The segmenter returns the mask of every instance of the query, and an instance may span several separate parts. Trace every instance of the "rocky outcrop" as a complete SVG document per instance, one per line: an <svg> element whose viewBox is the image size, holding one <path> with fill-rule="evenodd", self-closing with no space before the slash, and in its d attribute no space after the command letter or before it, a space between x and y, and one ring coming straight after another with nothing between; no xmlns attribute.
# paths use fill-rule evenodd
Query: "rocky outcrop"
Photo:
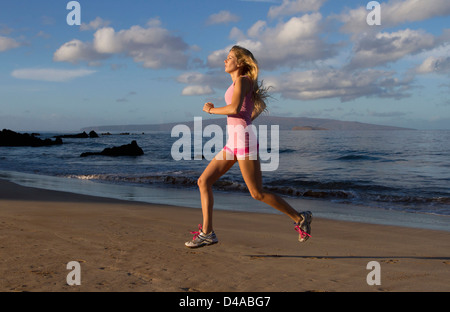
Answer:
<svg viewBox="0 0 450 312"><path fill-rule="evenodd" d="M7 129L3 129L0 133L0 146L8 146L12 147L23 146L39 147L44 146L59 145L63 144L63 143L61 138L56 138L54 141L50 139L41 139L27 133L22 134Z"/></svg>
<svg viewBox="0 0 450 312"><path fill-rule="evenodd" d="M89 137L92 138L98 138L99 136L96 132L92 130L92 131L89 132Z"/></svg>
<svg viewBox="0 0 450 312"><path fill-rule="evenodd" d="M99 137L97 133L94 131L90 131L90 132L88 135L85 130L83 133L74 134L70 134L55 136L57 138L97 138Z"/></svg>
<svg viewBox="0 0 450 312"><path fill-rule="evenodd" d="M90 152L82 153L79 157L95 156L93 155L110 156L114 157L121 156L140 156L144 154L143 150L139 147L136 141L132 141L131 144L124 145L117 147L107 148L105 149L101 152Z"/></svg>

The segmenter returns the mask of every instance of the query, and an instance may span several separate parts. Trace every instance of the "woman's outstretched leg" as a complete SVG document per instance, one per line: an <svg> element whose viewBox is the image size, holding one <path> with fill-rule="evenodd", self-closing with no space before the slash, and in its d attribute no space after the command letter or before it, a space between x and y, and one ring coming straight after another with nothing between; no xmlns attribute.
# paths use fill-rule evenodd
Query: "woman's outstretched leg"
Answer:
<svg viewBox="0 0 450 312"><path fill-rule="evenodd" d="M310 231L310 224L312 216L311 212L304 212L300 213L295 210L292 206L279 196L277 195L263 190L261 169L259 160L252 160L246 159L244 160L239 160L239 164L242 175L252 197L269 205L290 217L297 225L296 229L300 234L299 240L303 242L309 237Z"/></svg>
<svg viewBox="0 0 450 312"><path fill-rule="evenodd" d="M203 223L198 232L191 232L195 235L192 241L185 242L185 246L191 248L196 248L214 244L218 242L218 240L213 230L213 209L214 201L212 187L215 182L233 166L237 159L228 160L224 157L226 152L221 152L220 156L224 156L221 158L216 156L209 164L198 180L198 185L201 197L201 202L203 218Z"/></svg>
<svg viewBox="0 0 450 312"><path fill-rule="evenodd" d="M213 229L213 218L212 220L214 200L212 188L213 184L234 165L237 159L226 160L226 152L221 152L222 159L215 157L209 164L201 175L198 180L198 185L200 193L203 218L203 231L205 234L210 233Z"/></svg>
<svg viewBox="0 0 450 312"><path fill-rule="evenodd" d="M263 190L261 169L259 160L239 160L239 164L242 175L252 197L257 200L261 201L284 213L292 219L296 223L300 222L302 219L298 212L284 200L279 196L275 194L267 192Z"/></svg>

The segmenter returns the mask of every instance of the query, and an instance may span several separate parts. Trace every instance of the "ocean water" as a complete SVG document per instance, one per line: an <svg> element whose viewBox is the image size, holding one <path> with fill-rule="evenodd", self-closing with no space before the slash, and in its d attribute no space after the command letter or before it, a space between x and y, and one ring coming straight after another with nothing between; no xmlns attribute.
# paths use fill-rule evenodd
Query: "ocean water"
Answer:
<svg viewBox="0 0 450 312"><path fill-rule="evenodd" d="M291 200L307 200L312 203L346 204L339 207L361 207L361 211L396 212L437 216L448 222L450 213L450 131L383 130L379 131L279 131L279 165L276 171L263 172L263 183L266 188ZM0 147L0 177L21 182L18 173L58 179L54 184L84 183L90 187L94 195L104 195L106 188L114 189L112 196L127 199L184 204L195 207L199 205L196 181L208 163L207 159L174 161L171 153L172 145L180 138L171 136L170 131L141 133L102 135L98 138L78 139L63 139L64 145L44 147ZM215 184L217 196L235 194L237 198L248 197L248 193L237 164ZM80 157L83 152L99 152L107 147L128 144L135 139L145 154L139 157L108 157L102 156ZM236 210L250 211L259 205L243 205ZM130 187L139 189L139 196L128 196ZM43 179L21 179L33 182L37 186L41 186ZM41 138L53 137L56 133L41 133ZM165 201L159 197L162 193L167 197ZM101 185L96 194L94 185ZM204 145L211 138L203 138ZM238 201L232 205L240 205Z"/></svg>

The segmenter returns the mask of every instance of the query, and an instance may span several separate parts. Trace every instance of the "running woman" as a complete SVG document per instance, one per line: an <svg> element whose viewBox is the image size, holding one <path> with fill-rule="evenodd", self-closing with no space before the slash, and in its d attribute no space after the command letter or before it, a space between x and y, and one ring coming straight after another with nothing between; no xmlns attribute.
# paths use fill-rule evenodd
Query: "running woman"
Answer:
<svg viewBox="0 0 450 312"><path fill-rule="evenodd" d="M226 92L225 97L226 107L216 107L210 102L204 104L203 111L212 114L227 115L227 122L228 140L225 146L208 165L198 180L198 185L200 193L203 218L203 224L199 226L199 232L190 232L195 235L192 240L185 243L185 247L196 248L214 244L218 242L217 237L213 230L213 207L214 203L212 185L238 161L240 170L252 197L267 204L289 216L295 223L295 229L299 234L299 241L304 242L310 237L311 229L312 213L308 211L299 213L278 195L265 191L262 186L262 177L260 163L258 156L258 145L256 136L251 126L253 120L257 118L266 108L265 100L268 96L267 89L258 82L258 64L252 53L246 49L235 45L230 51L225 61L225 71L230 75L233 82Z"/></svg>

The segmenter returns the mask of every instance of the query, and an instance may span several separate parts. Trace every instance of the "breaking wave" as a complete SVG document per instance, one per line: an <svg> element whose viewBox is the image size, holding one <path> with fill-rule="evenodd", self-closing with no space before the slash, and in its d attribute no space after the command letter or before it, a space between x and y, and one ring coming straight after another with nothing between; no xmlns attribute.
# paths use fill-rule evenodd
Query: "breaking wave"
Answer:
<svg viewBox="0 0 450 312"><path fill-rule="evenodd" d="M420 212L437 213L433 209L434 205L439 205L439 215L450 215L450 197L444 196L413 196L409 194L405 194L399 195L399 190L377 185L364 184L365 180L360 183L346 181L338 182L297 181L287 180L273 180L265 184L265 190L285 196L299 198L324 199L342 202L349 202L357 204L370 202L377 206L387 208L394 204L402 206L407 210L413 212ZM132 184L169 186L176 187L197 187L198 175L186 176L186 172L173 172L150 175L134 175L106 174L70 175L65 177L76 179L97 181L122 184L120 183ZM227 192L248 192L247 186L243 181L231 180L223 177L214 184L214 189Z"/></svg>

